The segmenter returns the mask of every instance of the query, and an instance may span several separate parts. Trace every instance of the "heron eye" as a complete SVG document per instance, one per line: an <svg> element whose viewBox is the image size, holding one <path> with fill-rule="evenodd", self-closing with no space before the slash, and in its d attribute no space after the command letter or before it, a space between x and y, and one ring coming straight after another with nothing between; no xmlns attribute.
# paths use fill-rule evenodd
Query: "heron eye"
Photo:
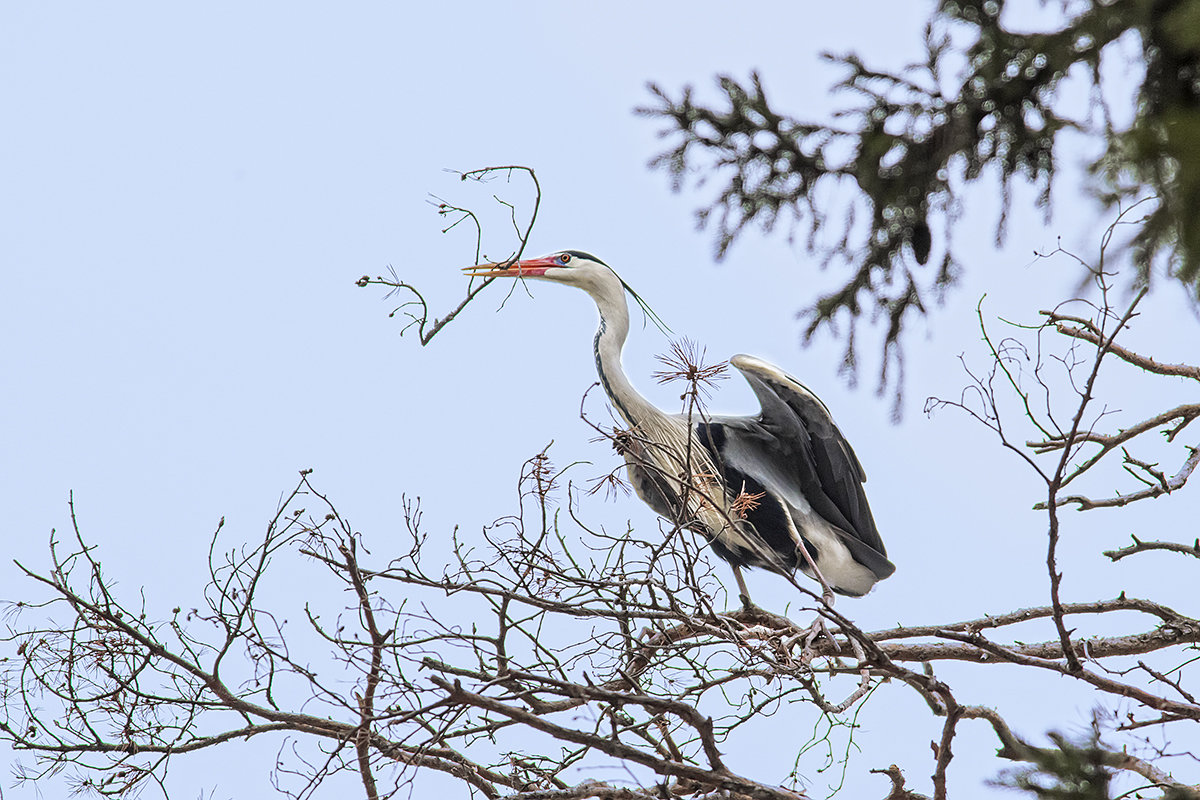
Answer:
<svg viewBox="0 0 1200 800"><path fill-rule="evenodd" d="M559 256L559 262L565 265L571 261L571 255L564 253Z"/></svg>

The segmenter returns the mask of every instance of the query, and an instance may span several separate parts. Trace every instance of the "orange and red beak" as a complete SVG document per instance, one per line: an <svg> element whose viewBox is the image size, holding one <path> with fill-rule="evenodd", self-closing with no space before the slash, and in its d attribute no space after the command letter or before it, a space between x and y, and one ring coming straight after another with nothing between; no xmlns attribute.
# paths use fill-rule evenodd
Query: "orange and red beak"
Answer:
<svg viewBox="0 0 1200 800"><path fill-rule="evenodd" d="M552 256L546 256L511 262L486 263L462 269L472 277L542 277L548 269L563 266Z"/></svg>

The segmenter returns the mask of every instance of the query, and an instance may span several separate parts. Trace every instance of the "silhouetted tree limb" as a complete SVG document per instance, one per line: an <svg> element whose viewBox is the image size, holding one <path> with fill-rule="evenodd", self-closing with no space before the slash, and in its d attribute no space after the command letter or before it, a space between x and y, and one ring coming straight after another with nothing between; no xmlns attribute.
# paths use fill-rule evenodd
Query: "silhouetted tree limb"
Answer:
<svg viewBox="0 0 1200 800"><path fill-rule="evenodd" d="M718 75L719 101L699 100L690 86L673 93L651 83L651 103L637 112L665 123L661 133L671 144L650 165L665 170L675 191L692 181L717 187L697 216L700 226L715 228L717 259L751 227L800 231L808 250L844 274L839 286L805 308L806 338L845 319L846 367L855 366L855 326L860 317L884 324L881 385L889 381L888 365L901 366L900 334L910 317L924 315L961 268L952 234L968 186L997 180L1002 201L996 220L996 242L1003 240L1015 184L1034 186L1047 218L1067 132L1091 138L1104 152L1089 167L1093 191L1111 207L1126 207L1154 197L1130 242L1140 283L1149 283L1154 263L1162 263L1200 298L1200 158L1200 49L1195 42L1200 16L1190 0L1092 0L1062 5L1057 20L1034 30L1017 30L1005 0L942 0L925 26L923 59L896 70L873 67L857 53L823 56L843 68L846 76L832 88L852 98L828 121L794 119L769 100L758 72L744 80ZM1111 86L1106 65L1127 58L1117 43L1139 44L1145 73L1138 77L1128 128L1117 128L1109 104L1125 89ZM1067 79L1091 90L1090 112L1072 117L1060 97Z"/></svg>

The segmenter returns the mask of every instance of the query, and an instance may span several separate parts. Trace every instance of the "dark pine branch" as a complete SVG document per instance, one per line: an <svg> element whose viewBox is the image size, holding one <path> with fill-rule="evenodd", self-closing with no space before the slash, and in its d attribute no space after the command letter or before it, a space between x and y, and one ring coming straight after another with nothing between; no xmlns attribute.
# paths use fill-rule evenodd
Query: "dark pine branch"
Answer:
<svg viewBox="0 0 1200 800"><path fill-rule="evenodd" d="M900 380L887 366L899 363L901 333L912 317L924 315L960 269L952 225L968 185L997 182L1002 203L994 225L998 244L1003 239L1016 183L1033 185L1047 218L1058 166L1074 156L1064 150L1063 132L1072 131L1101 141L1105 154L1091 166L1095 192L1107 203L1124 206L1147 197L1157 198L1131 242L1141 282L1149 281L1152 264L1164 260L1179 279L1200 292L1200 149L1200 42L1200 13L1188 0L1095 0L1070 6L1057 29L1019 32L1004 26L1004 0L943 0L926 26L924 60L895 71L873 67L856 53L824 56L847 71L835 88L852 98L829 122L794 119L769 100L757 72L746 81L720 75L718 102L699 100L689 86L676 93L651 84L652 102L637 112L665 123L661 133L671 144L650 165L667 171L674 189L714 182L715 192L697 213L700 225L714 228L717 259L751 228L799 231L808 250L840 272L839 286L805 307L807 338L845 318L846 364L853 367L856 320L883 320L881 385ZM1129 34L1141 40L1147 72L1138 90L1136 120L1126 131L1113 128L1100 66L1113 43ZM1071 118L1061 110L1060 85L1069 74L1091 84L1096 110L1084 118ZM829 198L854 198L837 206Z"/></svg>

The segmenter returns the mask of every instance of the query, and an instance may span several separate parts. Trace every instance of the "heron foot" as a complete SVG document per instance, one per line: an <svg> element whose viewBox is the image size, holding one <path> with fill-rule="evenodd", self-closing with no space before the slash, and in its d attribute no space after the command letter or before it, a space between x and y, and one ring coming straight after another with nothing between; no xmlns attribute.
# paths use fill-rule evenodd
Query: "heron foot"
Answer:
<svg viewBox="0 0 1200 800"><path fill-rule="evenodd" d="M823 638L827 639L835 652L841 652L841 649L836 640L826 626L824 618L818 614L805 632L803 642L803 651L810 651L812 647L819 639Z"/></svg>

